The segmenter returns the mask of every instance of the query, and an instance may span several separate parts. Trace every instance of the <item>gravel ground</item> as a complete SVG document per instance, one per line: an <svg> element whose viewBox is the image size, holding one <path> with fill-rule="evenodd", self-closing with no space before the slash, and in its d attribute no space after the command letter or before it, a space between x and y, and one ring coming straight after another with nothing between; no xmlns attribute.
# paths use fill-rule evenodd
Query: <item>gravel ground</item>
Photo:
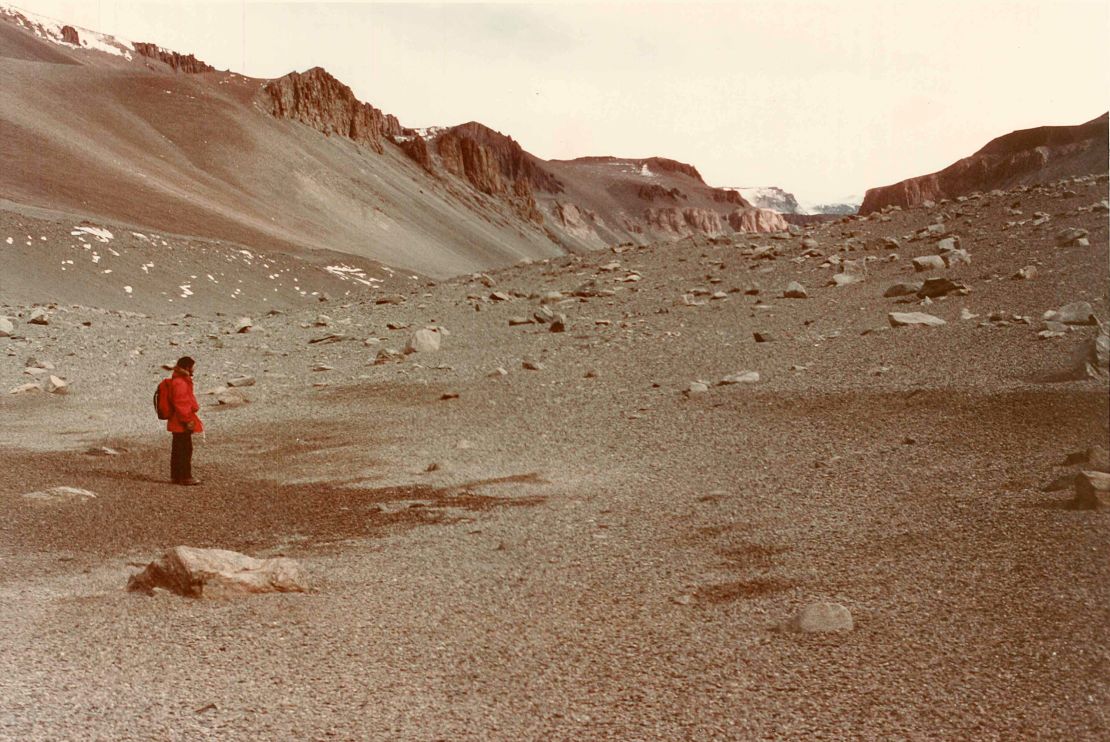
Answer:
<svg viewBox="0 0 1110 742"><path fill-rule="evenodd" d="M696 241L520 266L493 274L494 287L464 278L426 287L400 306L354 302L256 319L255 332L228 335L235 321L199 307L192 317L131 317L61 306L47 328L23 325L0 362L0 384L17 385L27 355L51 359L74 384L70 395L5 395L0 402L0 622L0 736L5 738L590 739L775 739L779 738L1104 739L1109 733L1110 514L1068 509L1069 492L1043 492L1068 453L1108 442L1108 386L1098 381L1047 382L1095 328L1038 340L1040 313L1071 301L1088 300L1101 320L1110 318L1106 214L1075 210L1107 198L1104 179L1019 192L817 228L813 233L824 255L877 256L860 284L826 289L831 270L791 240L753 239L782 250L776 261L754 258L740 245ZM124 593L128 574L178 542L298 558L314 578L310 594L198 600ZM173 488L164 482L168 446L147 409L160 364L186 352L200 359L198 391L243 370L258 377L246 406L219 409L203 394L208 440L196 448L201 488ZM908 259L933 251L932 241L901 239L942 215L974 260L944 273L972 290L920 307L881 297L886 285L914 278ZM537 301L513 296L572 290L591 277L617 293L554 306L570 319L564 335L507 320L536 311ZM801 636L778 627L800 607L815 600L837 601L853 611L854 632ZM428 323L449 329L441 351L373 366L378 346L400 349L411 331ZM87 487L99 496L83 504L35 506L18 493L59 484ZM926 311L949 321L945 327L883 331L887 311ZM1053 235L1065 225L1089 229L1091 248L1056 247ZM681 294L700 287L734 293L700 306L685 306ZM728 373L760 371L758 385L711 386ZM1053 215L1043 228L1022 224L1007 208ZM808 286L809 300L779 299L789 279ZM115 458L82 455L90 443L127 449ZM1040 263L1033 280L1010 280L1017 268ZM711 383L705 394L682 394L696 378ZM467 300L505 290L508 302ZM752 331L773 332L776 342L755 344ZM331 331L350 340L308 344ZM1008 324L986 321L993 310L1012 316ZM523 358L541 361L542 371L522 371Z"/></svg>

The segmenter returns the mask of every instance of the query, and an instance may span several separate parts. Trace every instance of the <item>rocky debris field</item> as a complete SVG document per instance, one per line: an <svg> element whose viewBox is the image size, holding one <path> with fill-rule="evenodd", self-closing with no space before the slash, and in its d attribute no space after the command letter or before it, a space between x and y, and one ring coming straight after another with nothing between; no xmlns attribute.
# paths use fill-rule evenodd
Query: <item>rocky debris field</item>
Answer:
<svg viewBox="0 0 1110 742"><path fill-rule="evenodd" d="M0 736L12 738L737 739L787 738L1104 739L1110 731L1110 561L1105 482L1109 406L1105 328L1110 320L1106 175L895 209L787 233L622 246L443 281L411 281L276 309L254 297L233 308L153 306L140 313L69 304L0 307L0 621ZM159 587L127 591L128 582L179 546L219 550L226 564L294 566L303 591L185 597ZM179 355L194 356L205 433L193 461L201 488L168 484L168 436L154 417L150 394Z"/></svg>

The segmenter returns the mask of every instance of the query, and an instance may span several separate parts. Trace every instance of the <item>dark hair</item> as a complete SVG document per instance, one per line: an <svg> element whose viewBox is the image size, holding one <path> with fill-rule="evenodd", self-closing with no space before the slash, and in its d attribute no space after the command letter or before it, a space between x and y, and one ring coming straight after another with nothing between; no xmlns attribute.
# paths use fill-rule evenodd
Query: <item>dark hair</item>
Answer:
<svg viewBox="0 0 1110 742"><path fill-rule="evenodd" d="M195 363L194 359L188 356L184 356L179 359L176 364L179 368L191 370L194 367Z"/></svg>

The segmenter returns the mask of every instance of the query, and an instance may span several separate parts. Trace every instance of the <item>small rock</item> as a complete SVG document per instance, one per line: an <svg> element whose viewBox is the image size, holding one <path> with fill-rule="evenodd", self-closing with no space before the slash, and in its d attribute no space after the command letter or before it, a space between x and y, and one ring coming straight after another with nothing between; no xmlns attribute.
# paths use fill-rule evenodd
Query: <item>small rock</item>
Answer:
<svg viewBox="0 0 1110 742"><path fill-rule="evenodd" d="M110 447L102 446L96 446L90 448L85 451L85 455L96 456L116 456L122 453L118 450Z"/></svg>
<svg viewBox="0 0 1110 742"><path fill-rule="evenodd" d="M509 326L517 326L533 324L533 319L527 317L521 316L515 316L509 318L508 323Z"/></svg>
<svg viewBox="0 0 1110 742"><path fill-rule="evenodd" d="M847 273L838 273L831 276L830 285L840 287L856 283L861 280L858 276Z"/></svg>
<svg viewBox="0 0 1110 742"><path fill-rule="evenodd" d="M411 336L406 345L404 354L435 352L439 350L441 346L441 337L440 333L429 329L422 329L417 331Z"/></svg>
<svg viewBox="0 0 1110 742"><path fill-rule="evenodd" d="M942 257L946 267L950 267L961 264L971 264L971 257L969 251L962 249L956 249L944 253Z"/></svg>
<svg viewBox="0 0 1110 742"><path fill-rule="evenodd" d="M901 327L924 326L932 327L941 326L947 324L944 320L929 314L921 312L912 312L906 313L892 312L888 314L888 321L892 327Z"/></svg>
<svg viewBox="0 0 1110 742"><path fill-rule="evenodd" d="M405 296L398 294L388 294L377 297L375 303L379 305L387 304L394 305L404 304L406 300Z"/></svg>
<svg viewBox="0 0 1110 742"><path fill-rule="evenodd" d="M804 299L808 298L808 294L804 286L795 281L791 281L787 286L783 293L783 298L798 299Z"/></svg>
<svg viewBox="0 0 1110 742"><path fill-rule="evenodd" d="M819 602L805 606L789 621L787 626L789 630L805 633L819 633L849 631L854 630L854 622L849 609L840 604L825 602Z"/></svg>
<svg viewBox="0 0 1110 742"><path fill-rule="evenodd" d="M522 368L526 370L540 371L544 368L543 364L534 360L528 359L522 360Z"/></svg>
<svg viewBox="0 0 1110 742"><path fill-rule="evenodd" d="M686 395L698 394L708 392L709 388L708 384L700 381L695 381L690 383L685 391Z"/></svg>
<svg viewBox="0 0 1110 742"><path fill-rule="evenodd" d="M253 326L253 321L248 317L242 317L236 322L235 333L245 333L250 331Z"/></svg>
<svg viewBox="0 0 1110 742"><path fill-rule="evenodd" d="M9 390L9 394L18 394L32 392L42 392L43 388L40 384L32 382L17 386Z"/></svg>
<svg viewBox="0 0 1110 742"><path fill-rule="evenodd" d="M724 377L719 383L719 385L726 385L752 383L756 383L760 381L760 374L756 371L744 371Z"/></svg>
<svg viewBox="0 0 1110 742"><path fill-rule="evenodd" d="M765 331L757 331L752 333L754 340L758 343L773 342L777 340L777 336L772 333Z"/></svg>
<svg viewBox="0 0 1110 742"><path fill-rule="evenodd" d="M1037 272L1036 266L1030 265L1024 267L1016 272L1012 277L1013 280L1027 280L1033 278Z"/></svg>
<svg viewBox="0 0 1110 742"><path fill-rule="evenodd" d="M68 382L59 377L54 375L50 375L47 380L45 386L45 391L53 394L57 394L61 395L68 394L69 390Z"/></svg>
<svg viewBox="0 0 1110 742"><path fill-rule="evenodd" d="M906 282L893 285L887 288L883 295L886 298L891 298L916 294L923 286L923 282Z"/></svg>
<svg viewBox="0 0 1110 742"><path fill-rule="evenodd" d="M961 308L960 315L960 319L965 321L977 318L979 315L971 312L968 308L964 307L965 308Z"/></svg>
<svg viewBox="0 0 1110 742"><path fill-rule="evenodd" d="M967 293L967 287L961 284L956 283L947 278L931 278L926 280L916 294L918 298L938 298L954 292Z"/></svg>
<svg viewBox="0 0 1110 742"><path fill-rule="evenodd" d="M508 371L502 367L498 367L486 375L491 378L499 378L508 375Z"/></svg>
<svg viewBox="0 0 1110 742"><path fill-rule="evenodd" d="M560 333L565 332L567 323L566 315L558 312L549 324L549 331L553 333Z"/></svg>
<svg viewBox="0 0 1110 742"><path fill-rule="evenodd" d="M43 307L36 307L31 312L28 319L28 324L41 325L49 325L50 315Z"/></svg>
<svg viewBox="0 0 1110 742"><path fill-rule="evenodd" d="M256 379L254 376L242 374L233 377L227 380L226 384L230 387L241 387L254 386L256 383Z"/></svg>

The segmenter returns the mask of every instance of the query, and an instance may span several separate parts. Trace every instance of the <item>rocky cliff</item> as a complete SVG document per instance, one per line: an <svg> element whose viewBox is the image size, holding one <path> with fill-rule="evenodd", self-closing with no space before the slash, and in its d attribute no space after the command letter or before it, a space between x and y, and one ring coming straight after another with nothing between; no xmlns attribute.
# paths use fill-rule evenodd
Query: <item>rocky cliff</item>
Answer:
<svg viewBox="0 0 1110 742"><path fill-rule="evenodd" d="M513 183L524 182L530 189L559 194L563 189L558 179L543 168L538 159L529 154L512 138L476 122L470 122L443 130L434 137L434 143L446 170L468 180L479 190L491 194L506 193Z"/></svg>
<svg viewBox="0 0 1110 742"><path fill-rule="evenodd" d="M1055 180L1065 177L1107 171L1108 142L1108 116L1104 114L1093 120L1077 126L1049 126L1016 131L993 140L977 152L936 173L908 179L895 184L868 190L858 213L868 214L888 206L912 207L926 201L954 197L976 191L1010 188L1019 185Z"/></svg>
<svg viewBox="0 0 1110 742"><path fill-rule="evenodd" d="M193 54L183 55L177 52L164 49L152 43L136 42L132 44L135 52L144 57L161 61L177 72L193 74L207 72L214 72L215 68L197 59Z"/></svg>
<svg viewBox="0 0 1110 742"><path fill-rule="evenodd" d="M401 135L402 129L397 118L357 99L351 89L322 68L316 67L302 73L294 72L269 82L263 88L262 94L272 116L298 121L328 135L334 134L342 136L369 147L379 154L383 152L383 137Z"/></svg>

